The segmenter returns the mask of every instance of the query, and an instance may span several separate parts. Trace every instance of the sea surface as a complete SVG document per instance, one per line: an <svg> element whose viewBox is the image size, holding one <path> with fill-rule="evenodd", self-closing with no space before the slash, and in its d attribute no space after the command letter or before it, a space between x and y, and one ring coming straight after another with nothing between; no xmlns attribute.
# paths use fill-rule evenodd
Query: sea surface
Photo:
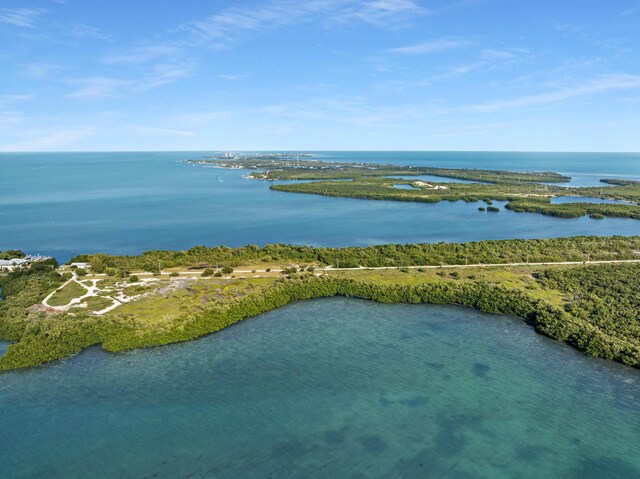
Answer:
<svg viewBox="0 0 640 479"><path fill-rule="evenodd" d="M235 325L213 335L191 342L115 355L94 348L68 360L45 367L0 375L0 475L4 478L314 478L577 478L631 478L640 476L640 371L602 360L591 359L562 344L540 336L520 320L450 306L384 305L345 297L296 303Z"/></svg>
<svg viewBox="0 0 640 479"><path fill-rule="evenodd" d="M640 235L640 221L629 219L592 220L588 218L564 219L503 211L497 215L479 214L476 204L455 203L417 204L335 198L270 191L268 182L244 179L247 170L227 170L188 165L183 160L201 158L214 152L50 153L0 154L0 249L19 248L28 252L55 255L61 262L81 253L106 252L116 254L134 254L153 249L185 249L197 245L229 245L282 243L324 246L368 245L386 243L410 243L586 235ZM640 154L549 153L385 152L315 152L315 157L323 160L466 168L505 169L519 171L555 171L572 176L571 186L600 185L600 178L640 179Z"/></svg>

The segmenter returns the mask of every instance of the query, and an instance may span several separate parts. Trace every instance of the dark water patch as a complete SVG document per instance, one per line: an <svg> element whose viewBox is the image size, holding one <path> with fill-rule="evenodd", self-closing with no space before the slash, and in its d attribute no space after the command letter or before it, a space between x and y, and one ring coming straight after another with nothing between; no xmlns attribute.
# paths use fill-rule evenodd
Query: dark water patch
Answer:
<svg viewBox="0 0 640 479"><path fill-rule="evenodd" d="M514 452L514 456L518 461L525 462L532 464L540 462L549 454L553 452L553 448L546 446L542 446L534 444L528 444L524 445L517 445Z"/></svg>
<svg viewBox="0 0 640 479"><path fill-rule="evenodd" d="M473 373L476 377L484 379L488 377L488 375L491 370L490 366L486 364L482 363L474 363L471 368Z"/></svg>
<svg viewBox="0 0 640 479"><path fill-rule="evenodd" d="M640 469L629 462L616 457L604 456L591 457L587 456L580 459L575 466L575 468L569 476L576 479L594 479L615 478L623 479L640 477Z"/></svg>
<svg viewBox="0 0 640 479"><path fill-rule="evenodd" d="M325 432L323 436L326 444L331 445L337 445L345 443L346 439L347 429L349 428L344 427L339 430L330 430Z"/></svg>
<svg viewBox="0 0 640 479"><path fill-rule="evenodd" d="M359 438L359 442L365 450L374 453L379 453L387 449L388 447L387 443L380 436L376 435L370 436L364 436Z"/></svg>

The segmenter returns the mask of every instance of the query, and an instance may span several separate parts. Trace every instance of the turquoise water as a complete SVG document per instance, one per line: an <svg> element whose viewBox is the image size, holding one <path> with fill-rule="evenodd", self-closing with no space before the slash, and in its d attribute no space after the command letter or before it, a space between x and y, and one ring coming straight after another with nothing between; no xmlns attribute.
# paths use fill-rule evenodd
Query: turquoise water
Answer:
<svg viewBox="0 0 640 479"><path fill-rule="evenodd" d="M583 218L568 220L533 214L517 214L507 211L491 216L477 214L477 205L456 203L420 204L372 201L275 192L268 189L269 183L241 178L247 171L204 168L181 163L186 159L199 158L208 153L98 153L0 154L0 249L19 248L32 253L51 254L64 261L79 253L106 252L117 254L134 254L151 249L183 249L201 244L238 246L248 244L288 243L324 246L367 245L385 243L408 243L586 235L640 235L640 222L627 219L609 219L599 221ZM329 160L408 164L420 166L469 167L520 170L554 170L574 176L576 182L596 184L601 177L640 178L640 154L538 154L518 153L322 152L317 157Z"/></svg>
<svg viewBox="0 0 640 479"><path fill-rule="evenodd" d="M283 477L360 478L473 477L486 478L628 478L640 475L640 416L636 411L640 392L640 372L613 363L587 358L570 348L540 336L519 320L453 307L421 305L385 305L341 297L297 303L241 323L198 341L110 356L94 348L74 358L45 367L0 375L0 475L5 478L144 478L248 478Z"/></svg>

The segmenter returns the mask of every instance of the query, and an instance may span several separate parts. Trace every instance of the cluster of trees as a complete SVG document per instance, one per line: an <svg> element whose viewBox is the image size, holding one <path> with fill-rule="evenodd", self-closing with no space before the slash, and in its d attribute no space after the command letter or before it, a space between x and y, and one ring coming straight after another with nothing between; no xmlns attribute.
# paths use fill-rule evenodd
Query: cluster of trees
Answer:
<svg viewBox="0 0 640 479"><path fill-rule="evenodd" d="M225 274L233 273L232 266L265 263L301 263L338 266L343 268L354 267L442 265L465 264L494 264L534 262L546 262L624 259L639 259L635 251L640 251L640 237L593 237L577 237L533 240L492 240L464 243L412 244L393 244L363 247L323 248L274 244L263 247L252 245L236 248L220 246L212 247L200 246L181 251L150 251L137 256L82 255L70 261L87 261L93 265L97 262L107 268L129 271L147 270L148 266L161 263L166 267L190 267L196 265L211 267L217 264L226 264Z"/></svg>
<svg viewBox="0 0 640 479"><path fill-rule="evenodd" d="M552 204L548 198L533 198L516 198L505 207L517 212L533 212L551 216L566 218L575 218L588 215L594 219L602 219L605 217L618 217L625 218L640 219L640 206L637 205L625 204L584 203L580 202L559 204Z"/></svg>
<svg viewBox="0 0 640 479"><path fill-rule="evenodd" d="M633 351L640 349L640 272L640 264L623 264L621 265L602 265L576 268L565 270L548 270L541 273L539 279L547 288L559 290L567 294L568 300L566 309L578 324L584 325L584 333L572 339L575 346L591 355L638 365L636 355L628 356L629 347L633 346Z"/></svg>
<svg viewBox="0 0 640 479"><path fill-rule="evenodd" d="M17 258L23 258L26 256L24 252L20 250L8 250L0 252L0 260L7 260Z"/></svg>

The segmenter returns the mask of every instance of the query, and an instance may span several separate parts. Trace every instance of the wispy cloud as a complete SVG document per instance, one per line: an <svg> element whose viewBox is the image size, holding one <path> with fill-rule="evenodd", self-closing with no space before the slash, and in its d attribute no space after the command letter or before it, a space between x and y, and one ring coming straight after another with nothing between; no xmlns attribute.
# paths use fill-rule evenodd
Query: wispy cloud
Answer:
<svg viewBox="0 0 640 479"><path fill-rule="evenodd" d="M154 66L147 76L136 84L133 89L136 91L146 91L154 89L164 85L189 76L193 72L193 67L189 64L170 64L159 64Z"/></svg>
<svg viewBox="0 0 640 479"><path fill-rule="evenodd" d="M35 95L31 94L6 94L4 95L0 95L0 107L6 107L18 103L28 101L35 99Z"/></svg>
<svg viewBox="0 0 640 479"><path fill-rule="evenodd" d="M427 9L410 0L379 0L373 1L358 2L333 16L333 19L342 23L354 21L359 21L383 28L394 28L404 24L407 20L416 15L423 15L431 12Z"/></svg>
<svg viewBox="0 0 640 479"><path fill-rule="evenodd" d="M68 98L83 99L95 99L107 97L119 94L124 88L128 87L131 83L130 81L118 79L99 77L92 78L70 80L69 83L77 86L76 89L67 95Z"/></svg>
<svg viewBox="0 0 640 479"><path fill-rule="evenodd" d="M46 11L43 9L32 9L26 8L14 9L2 8L0 11L0 23L2 23L25 28L33 28L38 16Z"/></svg>
<svg viewBox="0 0 640 479"><path fill-rule="evenodd" d="M0 145L0 151L7 151L11 152L20 151L45 151L52 148L63 147L74 143L80 140L90 136L98 132L98 128L79 128L77 129L64 129L48 134L36 137L22 142L10 144Z"/></svg>
<svg viewBox="0 0 640 479"><path fill-rule="evenodd" d="M166 119L166 122L170 124L177 124L181 127L192 128L197 127L219 121L228 119L235 116L240 113L237 111L211 111L207 112L187 113L184 114L176 115Z"/></svg>
<svg viewBox="0 0 640 479"><path fill-rule="evenodd" d="M389 49L385 51L396 54L418 54L437 53L461 48L471 44L469 41L446 39L436 39L412 45Z"/></svg>
<svg viewBox="0 0 640 479"><path fill-rule="evenodd" d="M88 38L98 40L105 40L103 41L111 40L111 35L95 27L88 25L80 23L73 23L75 24L65 25L60 27L64 32L74 37L79 38Z"/></svg>
<svg viewBox="0 0 640 479"><path fill-rule="evenodd" d="M166 43L166 44L149 45L131 49L124 53L118 53L107 55L104 59L104 63L111 64L142 64L179 55L183 51L180 47Z"/></svg>
<svg viewBox="0 0 640 479"><path fill-rule="evenodd" d="M140 134L162 136L167 136L192 137L197 136L195 132L189 131L171 129L154 127L143 126L135 125L128 125L124 128L132 133Z"/></svg>
<svg viewBox="0 0 640 479"><path fill-rule="evenodd" d="M507 109L530 106L554 103L564 101L573 98L611 91L635 89L640 88L640 75L620 74L611 74L587 81L583 83L557 89L533 95L529 95L509 100L502 100L474 106L470 109L477 112L493 112Z"/></svg>
<svg viewBox="0 0 640 479"><path fill-rule="evenodd" d="M225 9L204 19L183 25L180 30L189 33L191 43L207 43L211 46L223 47L234 41L240 35L249 32L254 32L310 22L318 15L322 15L323 24L327 26L356 22L364 22L380 27L393 26L401 21L405 21L413 15L427 13L427 10L419 6L411 0L312 0L301 2L297 0L273 0L266 3Z"/></svg>
<svg viewBox="0 0 640 479"><path fill-rule="evenodd" d="M224 80L234 81L249 78L253 76L253 74L221 74L217 76L217 77Z"/></svg>

